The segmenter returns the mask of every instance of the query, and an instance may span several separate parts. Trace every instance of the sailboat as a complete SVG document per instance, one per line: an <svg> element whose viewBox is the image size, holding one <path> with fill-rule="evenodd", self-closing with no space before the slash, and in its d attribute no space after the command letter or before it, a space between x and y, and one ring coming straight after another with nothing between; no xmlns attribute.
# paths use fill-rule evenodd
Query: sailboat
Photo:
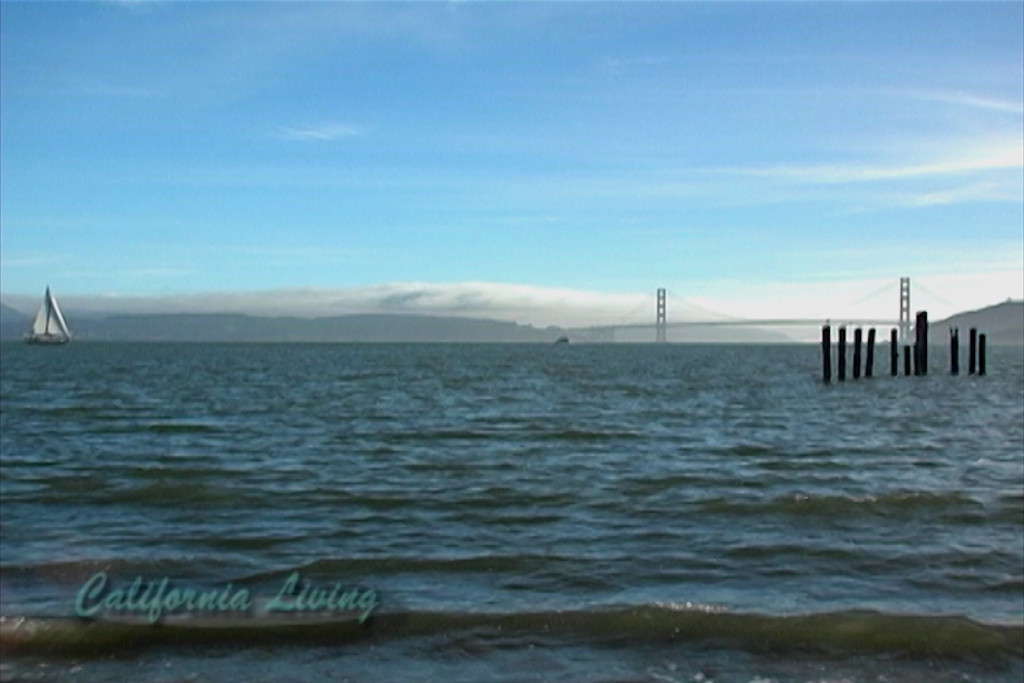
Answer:
<svg viewBox="0 0 1024 683"><path fill-rule="evenodd" d="M72 339L65 320L56 299L52 295L49 287L47 287L44 300L34 319L31 327L24 337L29 344L66 344Z"/></svg>

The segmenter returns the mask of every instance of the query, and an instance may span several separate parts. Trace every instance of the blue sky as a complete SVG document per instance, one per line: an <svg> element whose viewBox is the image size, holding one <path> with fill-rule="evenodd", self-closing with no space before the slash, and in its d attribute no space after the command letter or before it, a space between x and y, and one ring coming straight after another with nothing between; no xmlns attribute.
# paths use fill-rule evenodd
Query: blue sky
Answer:
<svg viewBox="0 0 1024 683"><path fill-rule="evenodd" d="M653 317L654 288L668 287L672 312L696 305L736 315L814 315L838 307L856 314L895 316L897 279L909 274L939 296L932 306L957 310L1024 296L1024 7L1019 3L362 3L4 2L0 6L0 290L6 302L36 301L47 284L76 304L236 310L323 314L386 308L488 315L544 324ZM888 282L893 293L857 301Z"/></svg>

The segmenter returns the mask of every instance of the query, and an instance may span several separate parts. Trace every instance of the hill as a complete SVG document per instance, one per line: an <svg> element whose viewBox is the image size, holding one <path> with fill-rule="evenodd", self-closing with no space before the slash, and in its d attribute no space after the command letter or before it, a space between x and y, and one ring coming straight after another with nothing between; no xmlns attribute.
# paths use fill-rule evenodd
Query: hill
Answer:
<svg viewBox="0 0 1024 683"><path fill-rule="evenodd" d="M188 313L162 314L97 314L79 315L73 310L64 310L75 341L175 342L475 342L552 343L561 336L567 336L574 342L653 342L654 329L619 330L612 338L590 329L536 328L530 325L487 319L404 314L360 314L313 318L257 316L242 314L210 314ZM772 343L793 341L783 335L767 330L735 328L731 329L697 328L688 330L670 329L669 340L673 342ZM29 315L3 304L0 337L7 340L20 339L29 325Z"/></svg>
<svg viewBox="0 0 1024 683"><path fill-rule="evenodd" d="M174 341L197 342L553 342L562 332L556 328L539 329L514 323L490 320L409 315L350 315L318 318L264 317L239 314L184 314L121 315L79 319L73 326L75 339L81 341Z"/></svg>
<svg viewBox="0 0 1024 683"><path fill-rule="evenodd" d="M929 324L929 343L934 344L947 344L949 339L949 328L956 327L960 328L961 344L963 344L968 330L973 327L978 329L979 333L985 333L988 345L1015 346L1024 346L1024 301L1009 301L981 309L957 314L946 319Z"/></svg>
<svg viewBox="0 0 1024 683"><path fill-rule="evenodd" d="M0 303L0 339L21 339L29 326L31 321L30 317L11 307Z"/></svg>

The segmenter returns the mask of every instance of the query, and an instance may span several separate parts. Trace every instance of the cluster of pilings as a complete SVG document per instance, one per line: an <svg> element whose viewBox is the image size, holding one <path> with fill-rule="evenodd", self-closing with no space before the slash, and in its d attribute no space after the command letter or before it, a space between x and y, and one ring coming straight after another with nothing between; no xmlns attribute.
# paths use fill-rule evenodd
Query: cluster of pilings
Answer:
<svg viewBox="0 0 1024 683"><path fill-rule="evenodd" d="M986 375L986 333L979 334L977 328L969 328L968 374ZM951 374L955 375L959 374L959 328L950 328L950 352Z"/></svg>
<svg viewBox="0 0 1024 683"><path fill-rule="evenodd" d="M822 327L822 341L823 377L825 382L831 382L832 377L831 326L827 324ZM844 382L847 374L847 327L839 327L838 332L837 379ZM858 380L861 376L861 368L863 337L863 330L857 327L854 331L852 378ZM874 366L874 351L876 332L875 328L870 328L867 335L866 356L864 367L864 377L872 377Z"/></svg>
<svg viewBox="0 0 1024 683"><path fill-rule="evenodd" d="M928 374L928 313L923 311L917 314L915 326L915 340L913 346L906 343L903 347L903 374L920 376ZM977 333L977 328L971 328L969 342L969 374L984 375L986 370L986 335ZM827 384L832 381L831 326L827 324L822 327L822 357L823 379ZM847 327L839 327L838 332L837 369L837 381L845 381L847 376ZM861 375L863 337L862 328L855 328L853 342L852 379L859 379ZM865 378L873 377L875 329L870 327L867 336L865 360L863 367ZM959 375L959 328L950 328L950 341L951 374ZM890 374L896 377L899 373L899 344L895 327L890 334Z"/></svg>

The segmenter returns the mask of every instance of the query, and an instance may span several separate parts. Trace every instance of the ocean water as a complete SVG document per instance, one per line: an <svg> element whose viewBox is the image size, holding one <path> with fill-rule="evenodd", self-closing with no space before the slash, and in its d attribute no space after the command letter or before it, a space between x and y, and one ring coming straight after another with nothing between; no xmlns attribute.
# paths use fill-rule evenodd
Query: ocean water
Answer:
<svg viewBox="0 0 1024 683"><path fill-rule="evenodd" d="M930 375L822 384L816 346L562 345L80 344L59 348L0 345L0 677L5 681L586 681L787 682L1020 681L1024 673L1024 357L1019 349L990 348L987 377L949 376L944 349L933 349Z"/></svg>

